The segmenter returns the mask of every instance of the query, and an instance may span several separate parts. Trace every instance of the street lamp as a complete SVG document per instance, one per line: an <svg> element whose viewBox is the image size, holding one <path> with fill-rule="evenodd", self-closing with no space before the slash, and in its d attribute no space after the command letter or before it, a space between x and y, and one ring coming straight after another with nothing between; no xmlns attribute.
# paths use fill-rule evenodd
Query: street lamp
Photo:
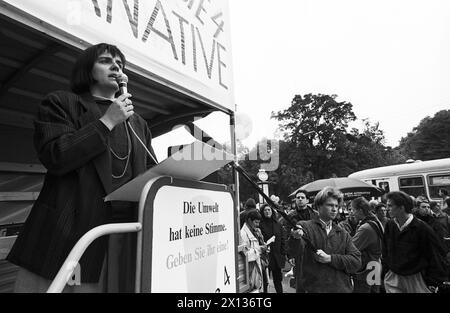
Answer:
<svg viewBox="0 0 450 313"><path fill-rule="evenodd" d="M267 172L263 169L259 169L257 176L259 180L258 185L263 191L265 195L269 196L269 182L267 182L268 178L268 176ZM265 199L259 193L259 203L261 204L265 203Z"/></svg>

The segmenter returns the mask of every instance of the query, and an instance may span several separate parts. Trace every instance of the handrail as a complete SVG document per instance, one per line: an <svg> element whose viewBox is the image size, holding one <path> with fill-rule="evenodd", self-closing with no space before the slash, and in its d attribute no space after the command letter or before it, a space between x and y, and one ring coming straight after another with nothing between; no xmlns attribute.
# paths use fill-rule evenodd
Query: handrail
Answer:
<svg viewBox="0 0 450 313"><path fill-rule="evenodd" d="M138 232L142 230L142 223L113 223L99 226L92 229L80 238L69 254L46 293L60 293L64 288L71 277L81 257L90 244L96 239L102 236L110 234L119 233Z"/></svg>

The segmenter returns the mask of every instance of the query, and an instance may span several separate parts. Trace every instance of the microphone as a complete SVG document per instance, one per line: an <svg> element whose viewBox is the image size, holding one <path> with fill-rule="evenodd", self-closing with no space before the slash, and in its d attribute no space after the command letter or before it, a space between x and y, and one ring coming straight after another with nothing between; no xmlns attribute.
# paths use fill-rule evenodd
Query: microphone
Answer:
<svg viewBox="0 0 450 313"><path fill-rule="evenodd" d="M122 75L116 78L116 82L118 83L119 89L120 94L124 94L129 92L127 90L128 76L126 74L122 74Z"/></svg>
<svg viewBox="0 0 450 313"><path fill-rule="evenodd" d="M122 95L129 92L127 90L128 77L124 72L121 76L116 78L116 82L118 83L119 89L119 93ZM156 159L149 150L145 144L139 137L133 128L130 123L129 118L126 121L126 123L131 130L133 134L141 145L142 145L145 150L154 162L156 164L158 164L158 161Z"/></svg>

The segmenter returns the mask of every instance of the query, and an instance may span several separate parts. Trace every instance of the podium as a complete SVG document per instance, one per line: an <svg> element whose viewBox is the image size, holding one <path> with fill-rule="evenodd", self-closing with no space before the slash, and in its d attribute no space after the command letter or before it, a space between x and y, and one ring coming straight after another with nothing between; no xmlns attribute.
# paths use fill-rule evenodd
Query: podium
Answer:
<svg viewBox="0 0 450 313"><path fill-rule="evenodd" d="M236 206L233 195L227 186L198 181L221 167L234 160L234 156L197 141L174 154L170 157L107 196L104 201L118 200L139 201L139 212L138 221L143 227L138 233L136 267L136 292L169 293L204 293L225 292L234 293L238 291L237 276L237 248L239 244ZM209 150L216 156L211 159L195 158L195 152Z"/></svg>

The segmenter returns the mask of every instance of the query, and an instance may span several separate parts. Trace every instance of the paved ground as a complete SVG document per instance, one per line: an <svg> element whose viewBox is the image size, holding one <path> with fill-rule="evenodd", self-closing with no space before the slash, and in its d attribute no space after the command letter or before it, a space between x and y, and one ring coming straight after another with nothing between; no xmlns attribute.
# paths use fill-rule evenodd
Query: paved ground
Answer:
<svg viewBox="0 0 450 313"><path fill-rule="evenodd" d="M290 265L286 265L284 269L282 271L283 280L282 283L283 289L283 293L295 293L295 289L290 287L289 282L289 278L285 277L286 272L288 272L290 268ZM271 278L270 276L269 281L268 293L276 293L273 283L272 276Z"/></svg>

